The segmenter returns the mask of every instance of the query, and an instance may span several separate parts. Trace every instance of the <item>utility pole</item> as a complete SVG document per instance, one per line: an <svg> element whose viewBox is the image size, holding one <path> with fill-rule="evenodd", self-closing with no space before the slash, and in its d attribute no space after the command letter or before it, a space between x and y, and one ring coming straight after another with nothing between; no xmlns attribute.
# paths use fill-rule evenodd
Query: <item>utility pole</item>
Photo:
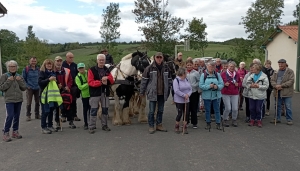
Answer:
<svg viewBox="0 0 300 171"><path fill-rule="evenodd" d="M298 5L298 10L299 14L298 19L298 34L297 49L297 58L296 73L296 91L299 92L300 90L299 84L300 80L300 57L299 59L300 55L300 5ZM299 0L299 4L300 4L300 0Z"/></svg>

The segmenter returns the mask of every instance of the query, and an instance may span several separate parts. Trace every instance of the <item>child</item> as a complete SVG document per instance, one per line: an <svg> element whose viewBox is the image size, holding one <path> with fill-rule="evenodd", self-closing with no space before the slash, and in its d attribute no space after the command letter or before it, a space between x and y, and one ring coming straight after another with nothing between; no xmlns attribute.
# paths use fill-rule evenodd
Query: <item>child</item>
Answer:
<svg viewBox="0 0 300 171"><path fill-rule="evenodd" d="M85 64L83 63L78 63L77 66L77 68L79 72L75 79L76 85L77 83L78 88L81 92L82 101L83 105L83 109L84 123L84 130L88 130L88 114L90 110L89 100L90 96L89 90L89 86L87 82L87 72L85 69Z"/></svg>

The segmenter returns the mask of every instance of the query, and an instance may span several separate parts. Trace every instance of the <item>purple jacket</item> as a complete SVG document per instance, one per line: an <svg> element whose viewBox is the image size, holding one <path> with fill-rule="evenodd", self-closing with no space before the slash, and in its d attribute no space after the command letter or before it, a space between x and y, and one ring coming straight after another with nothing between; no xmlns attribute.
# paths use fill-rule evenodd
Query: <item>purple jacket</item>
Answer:
<svg viewBox="0 0 300 171"><path fill-rule="evenodd" d="M189 102L189 100L188 100L185 102L185 95L188 94L190 96L192 93L192 88L190 84L187 79L182 80L181 78L177 76L173 81L174 97L174 102L177 103L183 103Z"/></svg>

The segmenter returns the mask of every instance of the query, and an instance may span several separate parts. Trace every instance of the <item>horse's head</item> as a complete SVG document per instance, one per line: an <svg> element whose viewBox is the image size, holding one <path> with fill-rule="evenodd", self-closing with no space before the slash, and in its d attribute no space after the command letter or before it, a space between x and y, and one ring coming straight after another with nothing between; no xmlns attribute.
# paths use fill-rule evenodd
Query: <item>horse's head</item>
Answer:
<svg viewBox="0 0 300 171"><path fill-rule="evenodd" d="M146 67L150 65L150 60L147 55L147 50L146 52L142 52L139 51L132 53L132 56L131 65L135 67L138 71L143 72Z"/></svg>

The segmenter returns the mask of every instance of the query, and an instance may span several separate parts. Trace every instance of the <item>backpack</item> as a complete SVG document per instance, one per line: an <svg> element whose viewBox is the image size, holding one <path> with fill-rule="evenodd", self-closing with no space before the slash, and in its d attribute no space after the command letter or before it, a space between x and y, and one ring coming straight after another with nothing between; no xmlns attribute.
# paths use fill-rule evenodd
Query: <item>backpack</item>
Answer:
<svg viewBox="0 0 300 171"><path fill-rule="evenodd" d="M206 71L204 71L204 83L208 75ZM216 76L217 81L219 81L218 73L216 72L214 72L215 78Z"/></svg>
<svg viewBox="0 0 300 171"><path fill-rule="evenodd" d="M72 96L69 92L65 91L64 90L61 94L61 95L63 102L63 107L64 109L69 110L72 102Z"/></svg>
<svg viewBox="0 0 300 171"><path fill-rule="evenodd" d="M28 64L25 68L25 72L27 76L28 73L30 68ZM36 69L39 70L39 68L40 67L36 66Z"/></svg>
<svg viewBox="0 0 300 171"><path fill-rule="evenodd" d="M176 76L176 79L179 86L179 80ZM186 80L188 81L187 77Z"/></svg>
<svg viewBox="0 0 300 171"><path fill-rule="evenodd" d="M81 75L79 75L81 76L77 75L81 83L82 86L84 83L84 82ZM78 88L77 88L79 96L80 96L81 92L82 91ZM78 96L77 98L79 98Z"/></svg>

